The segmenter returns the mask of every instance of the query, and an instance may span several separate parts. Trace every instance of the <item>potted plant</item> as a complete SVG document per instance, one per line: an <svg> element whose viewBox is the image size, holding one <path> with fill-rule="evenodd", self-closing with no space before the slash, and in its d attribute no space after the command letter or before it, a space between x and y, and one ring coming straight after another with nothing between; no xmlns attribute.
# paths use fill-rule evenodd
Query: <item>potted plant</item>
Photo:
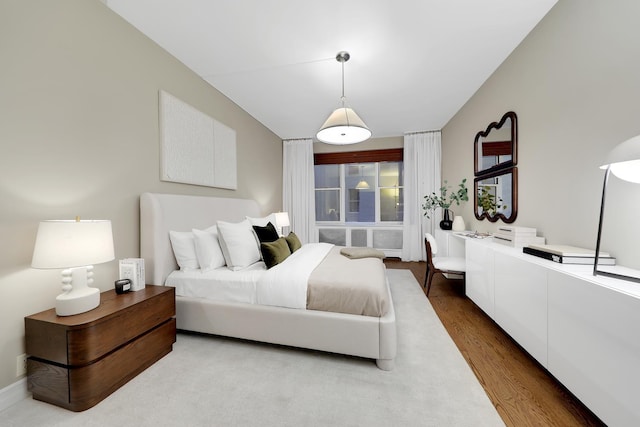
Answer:
<svg viewBox="0 0 640 427"><path fill-rule="evenodd" d="M450 218L449 209L454 202L458 205L463 201L468 201L468 190L466 186L466 179L465 177L458 186L457 190L449 192L450 186L446 185L448 184L447 180L444 181L443 185L439 190L440 194L438 195L434 192L424 197L424 201L423 206L424 214L427 218L431 218L437 208L443 209L443 220L439 223L442 230L450 230L452 226L452 222Z"/></svg>

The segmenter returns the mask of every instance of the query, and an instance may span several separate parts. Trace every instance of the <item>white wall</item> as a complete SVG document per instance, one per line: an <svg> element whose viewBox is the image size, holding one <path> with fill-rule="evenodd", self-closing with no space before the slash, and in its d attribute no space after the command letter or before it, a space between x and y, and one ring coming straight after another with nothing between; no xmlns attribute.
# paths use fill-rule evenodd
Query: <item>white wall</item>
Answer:
<svg viewBox="0 0 640 427"><path fill-rule="evenodd" d="M473 143L475 134L510 110L517 113L519 132L518 155L519 182L518 215L515 225L536 227L550 244L567 244L584 247L595 248L603 173L598 167L612 148L619 143L640 133L640 27L636 24L640 13L640 2L633 0L600 1L560 0L543 20L443 129L443 178L454 184L464 177L473 178ZM611 178L609 187L602 248L617 257L620 264L640 269L637 244L640 239L640 187ZM495 231L496 223L474 220L472 201L464 205L463 215L469 229Z"/></svg>
<svg viewBox="0 0 640 427"><path fill-rule="evenodd" d="M113 227L116 259L139 255L138 196L146 191L257 199L265 213L282 209L282 144L279 138L97 0L3 0L0 4L0 137L0 237L0 389L16 381L16 356L24 352L24 316L53 307L55 297L60 291L60 270L33 270L30 265L38 222L44 219L71 219L78 215L86 219L111 219ZM235 130L237 134L238 190L234 191L163 182L159 180L158 89L167 91ZM111 288L117 275L117 261L96 266L97 285L103 290Z"/></svg>

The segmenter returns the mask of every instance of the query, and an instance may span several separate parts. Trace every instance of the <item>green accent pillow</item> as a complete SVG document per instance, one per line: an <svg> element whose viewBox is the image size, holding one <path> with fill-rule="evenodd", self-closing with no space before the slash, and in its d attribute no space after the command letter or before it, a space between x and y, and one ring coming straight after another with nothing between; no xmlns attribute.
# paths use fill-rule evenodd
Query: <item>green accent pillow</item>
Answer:
<svg viewBox="0 0 640 427"><path fill-rule="evenodd" d="M297 236L294 232L290 232L288 236L285 237L287 243L291 252L292 253L301 248L302 244Z"/></svg>
<svg viewBox="0 0 640 427"><path fill-rule="evenodd" d="M289 247L285 238L282 237L273 242L264 242L260 244L263 259L268 269L269 269L278 264L283 262L291 253Z"/></svg>

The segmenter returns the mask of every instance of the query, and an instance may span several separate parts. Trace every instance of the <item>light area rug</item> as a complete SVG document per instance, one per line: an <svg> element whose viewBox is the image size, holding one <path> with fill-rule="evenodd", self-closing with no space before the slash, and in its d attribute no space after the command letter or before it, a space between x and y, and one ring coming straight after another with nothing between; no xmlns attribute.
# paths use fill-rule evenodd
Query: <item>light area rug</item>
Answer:
<svg viewBox="0 0 640 427"><path fill-rule="evenodd" d="M179 333L173 351L96 406L84 412L76 413L28 398L0 412L0 426L11 426L260 426L505 426L475 377L447 333L410 271L389 269L388 273L397 317L398 349L395 370L388 372L378 369L373 360L219 337Z"/></svg>

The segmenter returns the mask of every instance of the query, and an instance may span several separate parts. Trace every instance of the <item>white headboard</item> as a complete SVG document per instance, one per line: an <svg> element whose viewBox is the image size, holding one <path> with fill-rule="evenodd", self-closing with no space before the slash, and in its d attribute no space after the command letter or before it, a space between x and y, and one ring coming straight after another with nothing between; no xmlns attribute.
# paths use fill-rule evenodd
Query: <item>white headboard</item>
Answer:
<svg viewBox="0 0 640 427"><path fill-rule="evenodd" d="M245 216L256 217L262 216L259 206L255 200L152 193L143 193L140 198L140 248L141 256L145 261L146 282L150 284L163 285L168 275L178 268L169 239L169 231L190 231L194 228L203 229L215 224L217 220L236 222L243 220Z"/></svg>

